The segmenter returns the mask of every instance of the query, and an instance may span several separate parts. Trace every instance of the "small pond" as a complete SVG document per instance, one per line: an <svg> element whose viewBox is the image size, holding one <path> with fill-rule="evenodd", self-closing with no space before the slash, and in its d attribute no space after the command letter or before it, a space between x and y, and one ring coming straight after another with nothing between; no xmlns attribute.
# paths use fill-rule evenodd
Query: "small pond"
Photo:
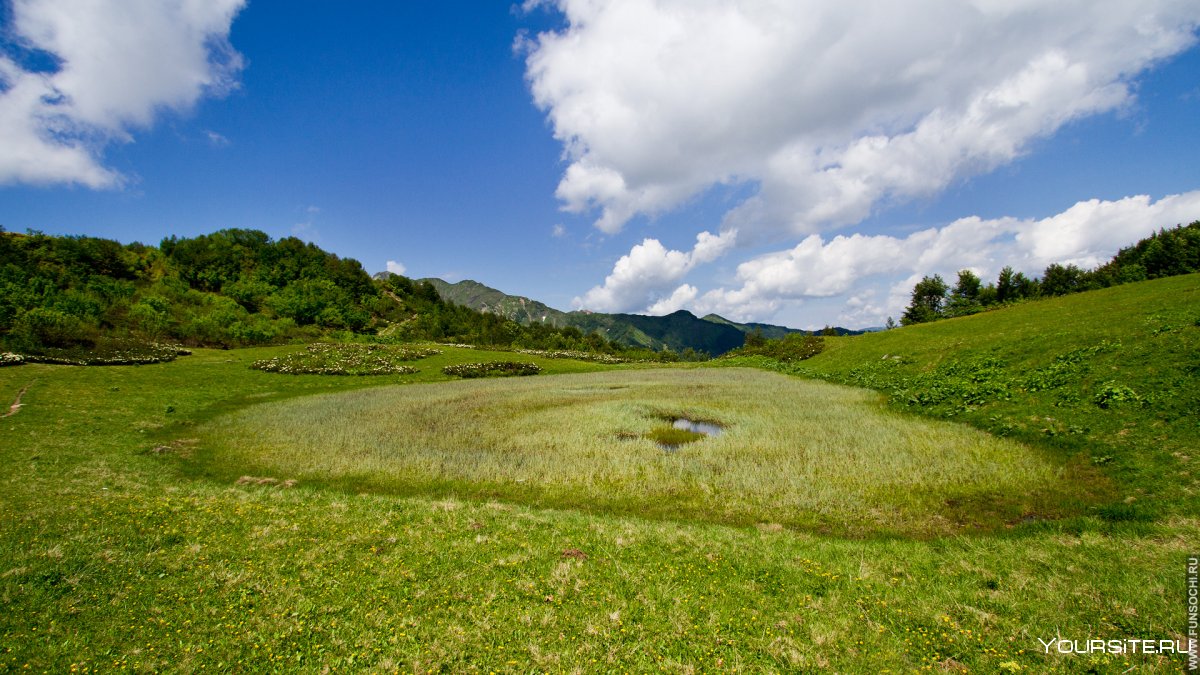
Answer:
<svg viewBox="0 0 1200 675"><path fill-rule="evenodd" d="M714 423L693 421L685 418L678 418L671 420L671 425L660 427L648 433L647 437L656 442L661 448L669 453L678 450L684 445L698 441L705 437L718 435L723 431L722 427Z"/></svg>
<svg viewBox="0 0 1200 675"><path fill-rule="evenodd" d="M707 422L694 421L683 418L675 419L672 424L673 428L711 436L720 435L723 430L719 425Z"/></svg>

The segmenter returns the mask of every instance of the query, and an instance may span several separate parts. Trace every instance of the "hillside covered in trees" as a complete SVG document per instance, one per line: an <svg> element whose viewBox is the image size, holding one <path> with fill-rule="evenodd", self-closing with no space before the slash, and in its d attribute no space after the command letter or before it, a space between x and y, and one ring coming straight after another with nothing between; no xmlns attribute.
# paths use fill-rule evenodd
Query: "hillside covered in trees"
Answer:
<svg viewBox="0 0 1200 675"><path fill-rule="evenodd" d="M98 349L115 340L125 343L175 342L190 346L229 347L311 340L326 337L390 341L435 340L521 348L564 349L611 353L630 351L598 335L586 335L574 328L524 324L445 302L431 285L391 274L373 280L356 260L344 259L293 237L274 240L259 230L229 229L192 238L167 237L157 246L120 243L102 238L51 236L35 232L23 234L0 231L0 341L6 349L25 354Z"/></svg>
<svg viewBox="0 0 1200 675"><path fill-rule="evenodd" d="M157 247L89 237L58 237L35 233L0 233L0 332L10 348L28 351L43 347L67 348L88 345L104 335L176 341L191 345L224 346L259 344L294 338L314 337L329 329L360 331L370 328L380 293L357 261L344 260L294 238L273 241L263 232L233 229L188 239L167 238Z"/></svg>
<svg viewBox="0 0 1200 675"><path fill-rule="evenodd" d="M1092 270L1084 270L1074 265L1050 264L1039 278L1030 278L1008 266L1002 269L996 282L985 285L972 270L960 270L953 288L939 275L925 276L913 289L910 304L901 317L901 323L907 325L973 314L993 308L1040 297L1050 297L1109 287L1126 283L1200 272L1200 220L1185 226L1163 229L1129 247L1121 249L1109 262Z"/></svg>

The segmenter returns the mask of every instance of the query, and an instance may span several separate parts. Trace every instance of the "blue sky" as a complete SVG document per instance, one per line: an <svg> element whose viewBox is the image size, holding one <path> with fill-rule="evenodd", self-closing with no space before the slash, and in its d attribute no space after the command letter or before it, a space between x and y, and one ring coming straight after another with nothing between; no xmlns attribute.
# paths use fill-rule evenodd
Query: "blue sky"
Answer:
<svg viewBox="0 0 1200 675"><path fill-rule="evenodd" d="M1200 52L1195 45L1200 9L1188 2L1000 3L916 2L897 15L888 3L740 3L671 1L496 3L330 3L221 0L195 5L154 0L14 0L0 4L0 182L0 226L149 242L236 226L301 237L380 272L392 260L413 277L469 278L563 308L662 313L679 309L806 327L878 325L904 307L911 284L923 274L971 268L988 278L1007 263L1037 274L1050 261L1091 265L1158 227L1200 218Z"/></svg>

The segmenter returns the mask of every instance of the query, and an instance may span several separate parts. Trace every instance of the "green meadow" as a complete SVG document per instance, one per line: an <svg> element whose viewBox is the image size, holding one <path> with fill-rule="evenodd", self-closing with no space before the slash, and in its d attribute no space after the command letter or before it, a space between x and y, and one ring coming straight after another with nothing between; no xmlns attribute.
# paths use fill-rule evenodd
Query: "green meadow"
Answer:
<svg viewBox="0 0 1200 675"><path fill-rule="evenodd" d="M1200 278L1192 275L1091 292L877 334L834 339L813 359L787 365L756 358L719 360L710 367L614 365L440 346L441 353L403 362L418 371L379 375L296 375L251 369L251 363L305 351L304 346L199 351L170 363L119 367L28 365L0 368L0 408L24 391L15 413L0 420L0 669L21 672L163 671L296 672L1178 672L1185 662L1177 654L1061 654L1042 640L1184 639L1184 562L1200 550L1194 464L1200 433ZM442 368L491 361L527 362L542 368L536 376L458 380ZM667 450L654 442L655 431L679 417L718 424L723 432Z"/></svg>

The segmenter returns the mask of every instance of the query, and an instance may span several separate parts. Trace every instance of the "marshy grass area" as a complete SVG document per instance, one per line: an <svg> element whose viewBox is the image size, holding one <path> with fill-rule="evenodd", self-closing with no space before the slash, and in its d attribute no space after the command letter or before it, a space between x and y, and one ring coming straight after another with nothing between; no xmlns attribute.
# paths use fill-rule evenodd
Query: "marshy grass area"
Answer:
<svg viewBox="0 0 1200 675"><path fill-rule="evenodd" d="M885 409L881 396L866 390L802 380L753 369L659 369L374 389L307 397L246 408L188 432L198 438L198 448L182 467L222 480L241 472L367 492L494 499L533 505L741 524L770 523L852 535L888 533L925 536L968 530L992 530L1028 519L1070 516L1101 497L1106 485L1094 470L962 425L904 416ZM699 438L687 431L693 441L665 453L658 436L677 418L708 421L724 429L720 435Z"/></svg>
<svg viewBox="0 0 1200 675"><path fill-rule="evenodd" d="M21 403L0 427L0 671L277 672L1179 672L1184 660L1173 655L1046 652L1041 640L1184 639L1186 558L1200 550L1195 462L1196 357L1200 334L1193 277L1140 284L874 336L834 340L803 372L877 388L881 393L741 369L620 367L451 347L414 363L418 373L349 377L268 373L248 366L304 347L200 351L168 363L117 368L30 364L0 368L0 410ZM434 445L397 458L394 436L363 447L361 425L400 430L429 425L470 440L474 455ZM461 382L441 372L446 365L523 360L542 368L535 377ZM722 432L665 452L644 435L676 417L720 423ZM933 432L961 445L955 453L914 442L893 458L906 433L917 439ZM824 479L843 499L782 475L793 471ZM321 451L312 434L361 451L347 456ZM476 461L497 467L502 482L469 472ZM802 517L773 503L778 495L804 505ZM761 440L765 449L757 465L741 450ZM776 429L790 425L808 439L803 446ZM993 436L911 412L991 429ZM352 467L379 465L383 481ZM490 435L470 419L508 429ZM588 480L571 475L571 466L596 472ZM860 454L813 451L850 445ZM285 439L287 416L301 424Z"/></svg>

